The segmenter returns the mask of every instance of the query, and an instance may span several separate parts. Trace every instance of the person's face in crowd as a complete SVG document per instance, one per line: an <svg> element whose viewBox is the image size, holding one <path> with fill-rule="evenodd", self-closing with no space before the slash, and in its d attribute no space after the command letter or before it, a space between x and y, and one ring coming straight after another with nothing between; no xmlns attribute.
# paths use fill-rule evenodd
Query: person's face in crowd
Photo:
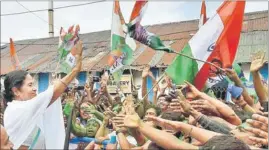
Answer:
<svg viewBox="0 0 269 150"><path fill-rule="evenodd" d="M100 125L96 120L92 119L90 120L88 120L86 128L87 128L87 129L88 136L92 136L91 137L95 136L97 132L100 127Z"/></svg>
<svg viewBox="0 0 269 150"><path fill-rule="evenodd" d="M1 136L0 141L0 149L2 150L6 150L10 149L11 150L13 147L13 145L10 141L6 131L2 125L1 125L0 129L1 127L1 133L0 131Z"/></svg>
<svg viewBox="0 0 269 150"><path fill-rule="evenodd" d="M92 109L93 110L96 108L92 107L92 104L91 106L86 103L82 103L80 107L80 115L82 119L88 119L92 117L92 114L90 113Z"/></svg>
<svg viewBox="0 0 269 150"><path fill-rule="evenodd" d="M166 100L165 102L165 97L160 97L158 100L157 106L161 108L162 112L163 111L168 109L169 104Z"/></svg>
<svg viewBox="0 0 269 150"><path fill-rule="evenodd" d="M21 100L29 100L35 97L37 95L36 91L37 92L36 88L34 84L34 80L30 74L28 74L27 76L26 74L25 81L24 79L23 84L21 88L19 89L18 89L14 87L13 89L14 95L15 93L15 98Z"/></svg>
<svg viewBox="0 0 269 150"><path fill-rule="evenodd" d="M147 117L152 116L157 116L157 113L155 109L154 108L150 108L146 111L144 119L145 123L151 126L155 126L154 122L152 121L147 121Z"/></svg>
<svg viewBox="0 0 269 150"><path fill-rule="evenodd" d="M157 116L156 110L154 108L150 108L146 111L145 116L145 117L152 116Z"/></svg>

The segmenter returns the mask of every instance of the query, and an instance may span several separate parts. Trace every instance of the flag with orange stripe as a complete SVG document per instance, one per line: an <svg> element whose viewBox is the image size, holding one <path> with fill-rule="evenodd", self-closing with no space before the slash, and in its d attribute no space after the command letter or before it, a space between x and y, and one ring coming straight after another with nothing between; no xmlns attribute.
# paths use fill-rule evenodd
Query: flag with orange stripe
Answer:
<svg viewBox="0 0 269 150"><path fill-rule="evenodd" d="M205 0L202 1L201 10L199 24L199 28L205 24L207 20L206 9L206 7Z"/></svg>
<svg viewBox="0 0 269 150"><path fill-rule="evenodd" d="M241 32L243 20L245 5L245 1L225 1L218 9L216 14L209 19L206 24L201 27L198 31L190 40L180 53L202 60L213 63L218 66L222 68L231 68L236 54ZM172 79L176 84L182 84L186 80L193 83L198 89L202 89L208 79L215 79L213 81L218 81L222 75L218 70L218 69L206 63L201 62L190 59L179 55L175 59L172 64L167 67L166 72Z"/></svg>
<svg viewBox="0 0 269 150"><path fill-rule="evenodd" d="M12 65L12 69L14 70L18 70L21 69L21 66L17 55L13 40L12 39L11 37L10 39L10 56Z"/></svg>

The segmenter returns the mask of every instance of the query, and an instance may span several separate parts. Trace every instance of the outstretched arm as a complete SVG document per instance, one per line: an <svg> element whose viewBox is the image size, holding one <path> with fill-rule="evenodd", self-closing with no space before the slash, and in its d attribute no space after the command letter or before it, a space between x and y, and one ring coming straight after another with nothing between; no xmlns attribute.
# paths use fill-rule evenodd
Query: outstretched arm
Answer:
<svg viewBox="0 0 269 150"><path fill-rule="evenodd" d="M242 82L236 73L233 69L225 69L225 71L228 77L234 82L236 86L243 88L243 92L242 95L245 101L252 107L254 106L254 100L251 98Z"/></svg>
<svg viewBox="0 0 269 150"><path fill-rule="evenodd" d="M236 125L240 125L241 124L241 120L240 119L230 107L220 101L213 98L202 92L201 92L197 89L191 84L187 82L186 81L187 87L189 90L189 91L186 95L187 98L191 98L192 99L197 98L204 99L211 103L213 105L214 105L217 110L221 115L224 119L232 124Z"/></svg>
<svg viewBox="0 0 269 150"><path fill-rule="evenodd" d="M83 127L76 123L76 116L78 112L76 109L74 113L73 112L72 121L72 125L71 125L73 133L77 136L81 137L86 136L87 136L86 128Z"/></svg>
<svg viewBox="0 0 269 150"><path fill-rule="evenodd" d="M82 43L80 40L79 43L77 45L77 54L75 55L76 61L76 65L69 74L68 74L63 78L60 80L54 82L54 89L52 99L49 105L50 105L64 92L67 87L67 85L71 83L71 82L77 75L80 72L82 64Z"/></svg>
<svg viewBox="0 0 269 150"><path fill-rule="evenodd" d="M134 115L125 115L127 116L121 115L119 115L113 119L116 121L114 122L120 124L117 126L123 126L131 128L135 128L137 129L144 135L152 141L159 145L160 146L165 149L198 149L198 147L185 142L181 141L173 135L161 130L156 129L144 123L140 119L138 115L136 114Z"/></svg>

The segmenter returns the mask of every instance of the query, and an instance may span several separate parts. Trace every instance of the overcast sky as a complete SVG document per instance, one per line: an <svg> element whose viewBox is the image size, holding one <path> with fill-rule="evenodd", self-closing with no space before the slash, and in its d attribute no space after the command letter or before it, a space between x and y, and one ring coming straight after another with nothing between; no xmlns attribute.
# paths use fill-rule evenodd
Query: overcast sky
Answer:
<svg viewBox="0 0 269 150"><path fill-rule="evenodd" d="M112 0L107 2L103 2L87 5L69 8L54 10L54 21L55 29L54 27L55 36L57 36L59 32L59 28L62 26L67 29L70 25L79 24L81 28L81 33L85 33L111 29L112 10L113 4ZM199 18L200 12L201 2L197 1L196 2L178 1L166 1L150 1L142 22L143 25L155 24L195 19ZM25 14L10 16L1 16L1 42L9 42L9 38L12 37L15 41L25 39L48 37L48 25L49 24L30 13ZM9 1L1 2L1 14L3 14L28 11L15 1L7 2ZM253 1L251 2L247 1L246 4L245 12L250 12L264 10L268 10L268 1ZM46 1L37 2L29 1L18 1L23 5L30 10L44 9L48 8L48 2ZM123 14L126 21L128 21L135 1L129 2L123 1L125 2L120 2ZM220 5L221 1L208 2L206 2L208 17L210 17ZM90 1L81 1L77 2L73 1L54 1L54 7L58 7L79 4L87 3ZM34 13L44 20L48 21L48 11Z"/></svg>

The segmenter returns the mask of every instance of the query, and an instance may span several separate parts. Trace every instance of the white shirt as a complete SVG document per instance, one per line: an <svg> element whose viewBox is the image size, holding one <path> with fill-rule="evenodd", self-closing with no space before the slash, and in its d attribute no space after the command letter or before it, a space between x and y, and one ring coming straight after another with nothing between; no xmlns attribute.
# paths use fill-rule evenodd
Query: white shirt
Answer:
<svg viewBox="0 0 269 150"><path fill-rule="evenodd" d="M40 128L40 137L35 148L42 149L45 141L45 149L63 149L64 142L65 136L65 131L61 103L60 99L56 100L53 104L48 107L53 95L53 85L45 91L39 94L35 97L29 100L25 101L14 100L11 102L9 102L4 114L4 125L10 138L10 140L14 145L13 149L18 149L24 142L29 145L29 141L31 141L31 137L36 133L36 129ZM42 140L42 136L43 136L45 140ZM41 148L36 146L41 145Z"/></svg>

